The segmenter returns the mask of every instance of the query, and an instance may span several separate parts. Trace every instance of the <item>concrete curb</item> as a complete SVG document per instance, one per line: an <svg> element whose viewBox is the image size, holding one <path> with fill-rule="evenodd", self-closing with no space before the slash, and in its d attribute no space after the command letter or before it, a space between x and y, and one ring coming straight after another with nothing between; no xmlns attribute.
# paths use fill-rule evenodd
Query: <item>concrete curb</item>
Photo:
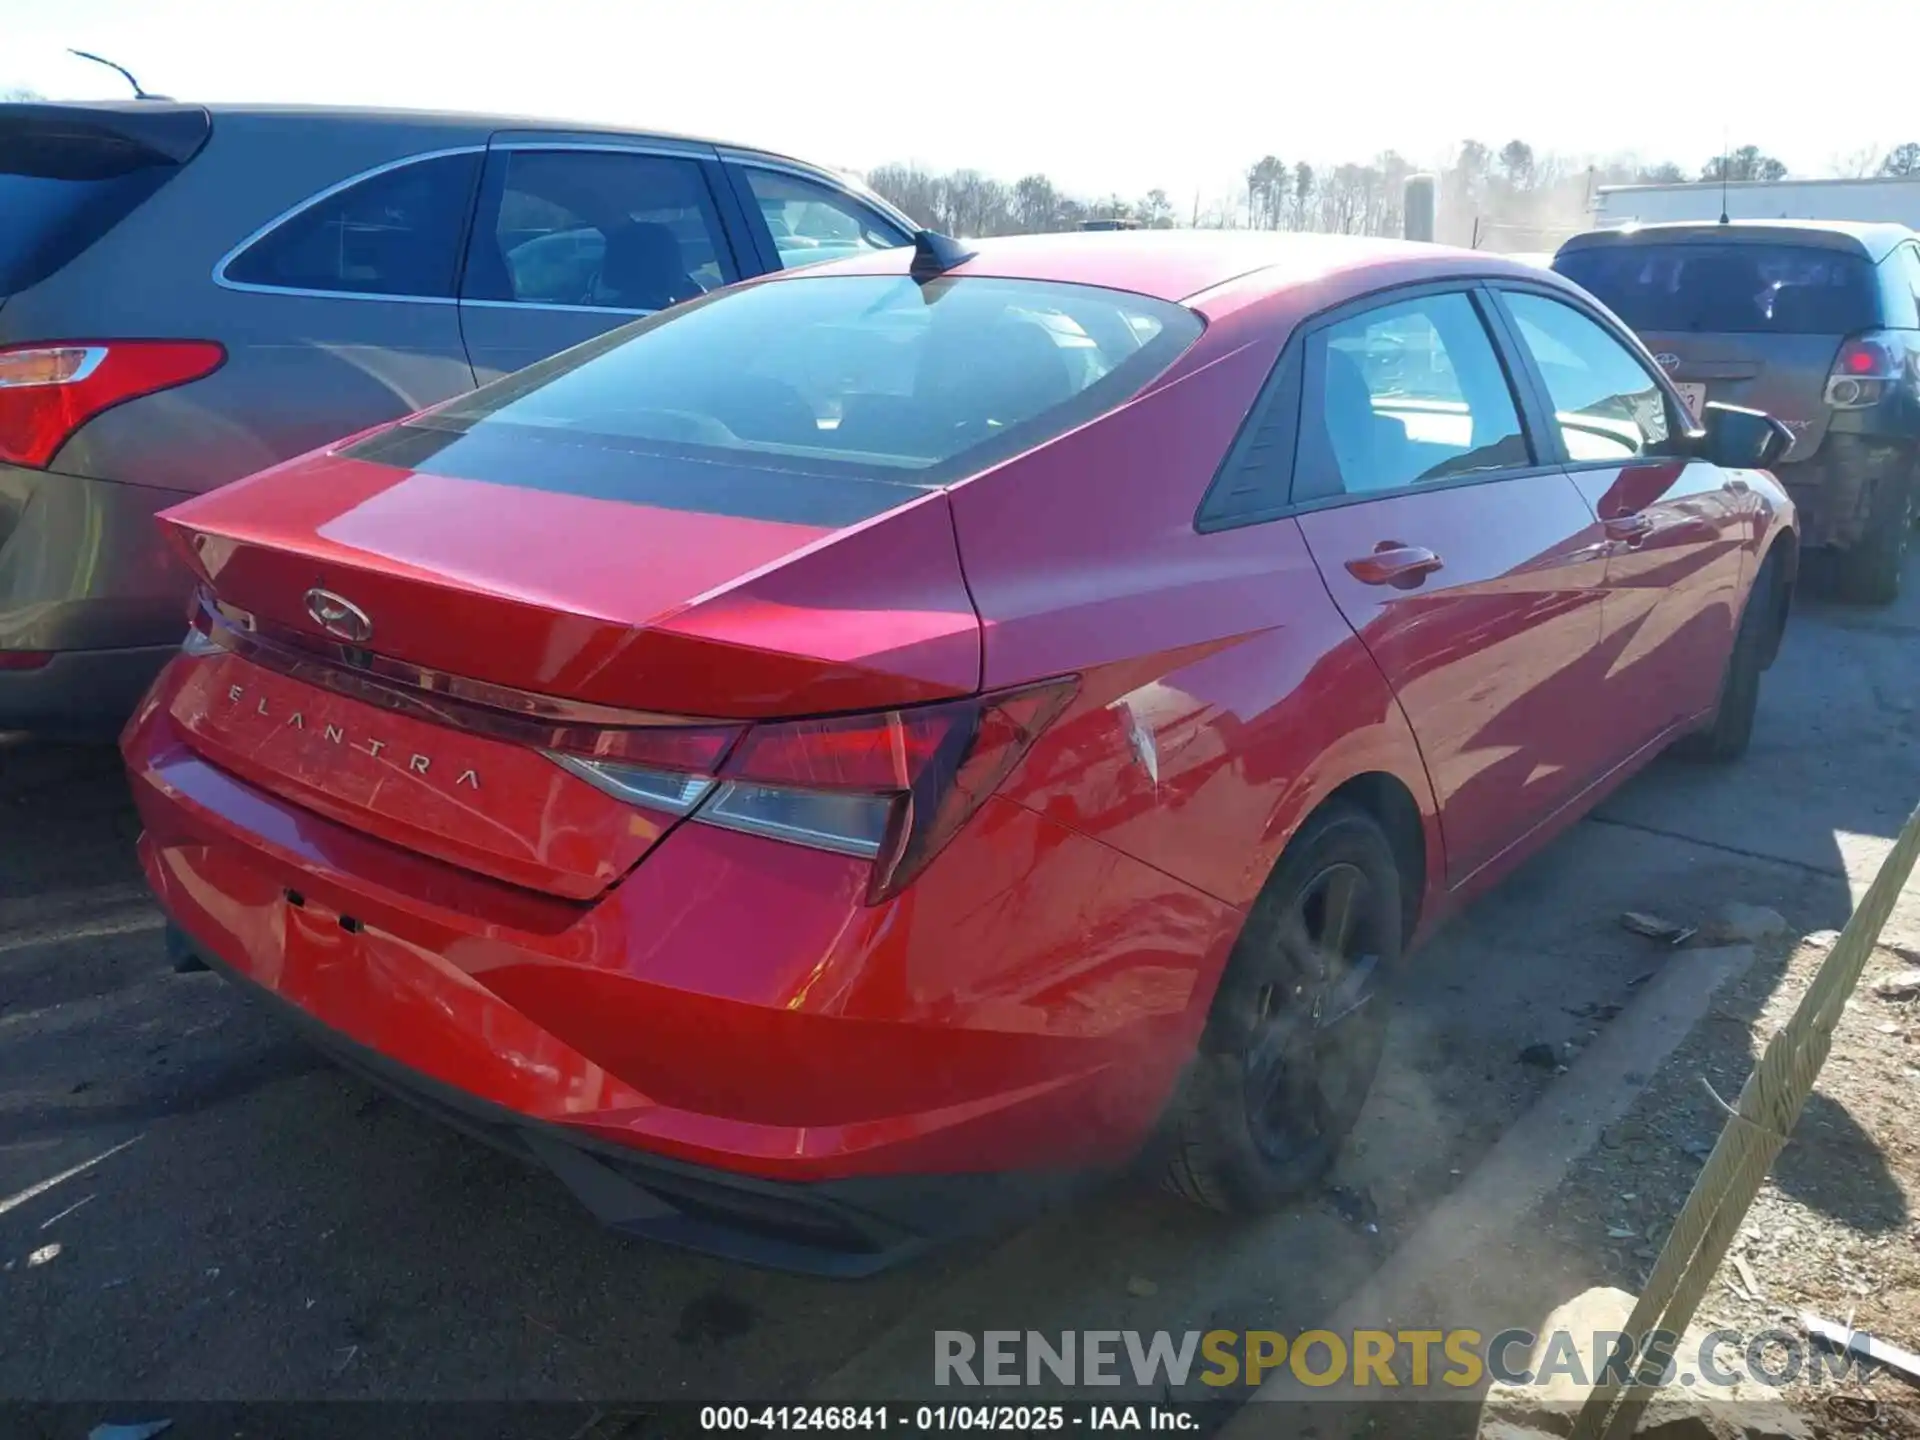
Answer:
<svg viewBox="0 0 1920 1440"><path fill-rule="evenodd" d="M1426 1325L1438 1311L1434 1289L1468 1262L1483 1244L1501 1242L1561 1182L1570 1167L1596 1145L1604 1128L1628 1110L1654 1073L1706 1013L1720 988L1746 972L1757 954L1751 945L1677 951L1639 996L1501 1138L1478 1167L1430 1213L1385 1264L1323 1323L1331 1331ZM1274 1402L1351 1402L1366 1395L1346 1384L1315 1388L1301 1385L1289 1372L1262 1386L1243 1410L1219 1432L1223 1440L1254 1440L1265 1433L1258 1405Z"/></svg>

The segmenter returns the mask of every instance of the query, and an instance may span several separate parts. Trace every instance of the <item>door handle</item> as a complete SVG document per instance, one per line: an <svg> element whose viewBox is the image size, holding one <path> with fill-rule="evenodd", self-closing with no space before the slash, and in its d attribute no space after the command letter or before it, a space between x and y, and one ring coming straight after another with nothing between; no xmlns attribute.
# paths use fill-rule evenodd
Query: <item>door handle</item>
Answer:
<svg viewBox="0 0 1920 1440"><path fill-rule="evenodd" d="M1443 568L1443 562L1436 553L1423 547L1409 546L1397 541L1383 541L1378 544L1372 554L1347 560L1346 569L1360 582L1370 585L1389 585L1403 589L1411 589L1420 585L1428 575Z"/></svg>
<svg viewBox="0 0 1920 1440"><path fill-rule="evenodd" d="M1638 546L1655 528L1655 522L1642 512L1604 520L1603 528L1610 539L1623 541L1630 546Z"/></svg>

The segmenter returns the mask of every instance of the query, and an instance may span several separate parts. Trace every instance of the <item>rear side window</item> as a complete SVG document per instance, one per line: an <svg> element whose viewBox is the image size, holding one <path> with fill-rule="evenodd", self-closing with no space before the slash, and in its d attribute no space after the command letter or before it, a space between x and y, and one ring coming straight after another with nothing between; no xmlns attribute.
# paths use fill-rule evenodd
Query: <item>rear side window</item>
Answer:
<svg viewBox="0 0 1920 1440"><path fill-rule="evenodd" d="M1300 461L1293 484L1296 501L1378 493L1531 464L1531 456L1508 379L1473 302L1463 294L1449 292L1386 305L1334 323L1314 335L1308 344Z"/></svg>
<svg viewBox="0 0 1920 1440"><path fill-rule="evenodd" d="M1846 335L1881 324L1874 267L1863 255L1823 248L1737 243L1625 243L1572 250L1555 258L1554 269L1581 285L1635 330L1702 333Z"/></svg>
<svg viewBox="0 0 1920 1440"><path fill-rule="evenodd" d="M1069 284L979 277L916 282L894 277L824 276L770 282L732 290L615 331L479 390L351 448L355 456L460 476L688 508L787 514L783 501L761 511L755 496L931 487L1020 452L1118 404L1164 370L1201 332L1200 318L1180 306L1137 295Z"/></svg>
<svg viewBox="0 0 1920 1440"><path fill-rule="evenodd" d="M1290 342L1261 392L1203 501L1195 521L1202 532L1253 523L1271 517L1290 503L1301 405L1302 344Z"/></svg>
<svg viewBox="0 0 1920 1440"><path fill-rule="evenodd" d="M166 154L141 141L89 123L84 113L67 119L49 107L21 107L13 114L0 109L0 298L22 291L49 277L91 246L178 172L206 135L205 114L168 113L169 129L181 132Z"/></svg>
<svg viewBox="0 0 1920 1440"><path fill-rule="evenodd" d="M1592 319L1569 306L1538 295L1507 291L1504 297L1516 327L1545 384L1568 455L1573 462L1611 463L1669 453L1673 429L1664 392L1633 353Z"/></svg>
<svg viewBox="0 0 1920 1440"><path fill-rule="evenodd" d="M423 158L381 171L315 201L255 241L225 264L222 278L241 285L332 293L421 298L452 298L463 236L481 161L477 152Z"/></svg>
<svg viewBox="0 0 1920 1440"><path fill-rule="evenodd" d="M704 175L695 161L630 152L574 150L511 150L494 155L469 255L463 299L651 312L697 297L736 278Z"/></svg>
<svg viewBox="0 0 1920 1440"><path fill-rule="evenodd" d="M850 196L820 184L780 172L750 167L744 169L750 188L771 233L782 267L786 269L904 245L909 241Z"/></svg>

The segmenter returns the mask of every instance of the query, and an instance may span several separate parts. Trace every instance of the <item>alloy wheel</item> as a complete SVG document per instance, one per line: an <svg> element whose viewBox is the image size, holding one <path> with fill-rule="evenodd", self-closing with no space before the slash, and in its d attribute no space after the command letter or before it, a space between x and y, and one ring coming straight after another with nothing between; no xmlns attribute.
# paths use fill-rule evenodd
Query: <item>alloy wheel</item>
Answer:
<svg viewBox="0 0 1920 1440"><path fill-rule="evenodd" d="M1375 887L1360 866L1339 861L1325 867L1300 888L1282 918L1275 942L1284 949L1292 979L1263 985L1255 992L1253 1023L1244 1055L1246 1108L1253 1139L1270 1161L1285 1167L1317 1164L1343 1139L1364 1100L1377 1065L1384 1021L1379 993L1381 908Z"/></svg>

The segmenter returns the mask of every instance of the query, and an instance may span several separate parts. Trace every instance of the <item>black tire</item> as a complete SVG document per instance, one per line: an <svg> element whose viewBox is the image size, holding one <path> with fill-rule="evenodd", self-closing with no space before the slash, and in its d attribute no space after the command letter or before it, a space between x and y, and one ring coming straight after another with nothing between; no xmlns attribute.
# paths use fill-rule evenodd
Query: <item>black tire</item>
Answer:
<svg viewBox="0 0 1920 1440"><path fill-rule="evenodd" d="M1881 477L1872 498L1866 532L1858 545L1839 556L1840 587L1843 597L1858 603L1883 606L1897 600L1915 521L1914 478L1911 474L1892 474Z"/></svg>
<svg viewBox="0 0 1920 1440"><path fill-rule="evenodd" d="M1776 628L1783 624L1780 565L1777 556L1770 551L1756 576L1745 605L1723 677L1719 702L1713 721L1707 728L1685 738L1675 749L1686 758L1712 763L1727 763L1742 757L1749 749L1755 718L1761 678L1773 652Z"/></svg>
<svg viewBox="0 0 1920 1440"><path fill-rule="evenodd" d="M183 974L203 972L209 968L193 949L192 944L183 932L173 925L167 925L164 934L165 950L174 972Z"/></svg>
<svg viewBox="0 0 1920 1440"><path fill-rule="evenodd" d="M1198 1048L1169 1115L1171 1150L1164 1179L1168 1188L1204 1206L1230 1213L1263 1213L1313 1187L1323 1177L1358 1118L1379 1063L1387 1025L1386 985L1398 968L1402 947L1401 879L1391 844L1379 824L1361 808L1336 801L1313 815L1287 846L1253 907L1226 967Z"/></svg>

